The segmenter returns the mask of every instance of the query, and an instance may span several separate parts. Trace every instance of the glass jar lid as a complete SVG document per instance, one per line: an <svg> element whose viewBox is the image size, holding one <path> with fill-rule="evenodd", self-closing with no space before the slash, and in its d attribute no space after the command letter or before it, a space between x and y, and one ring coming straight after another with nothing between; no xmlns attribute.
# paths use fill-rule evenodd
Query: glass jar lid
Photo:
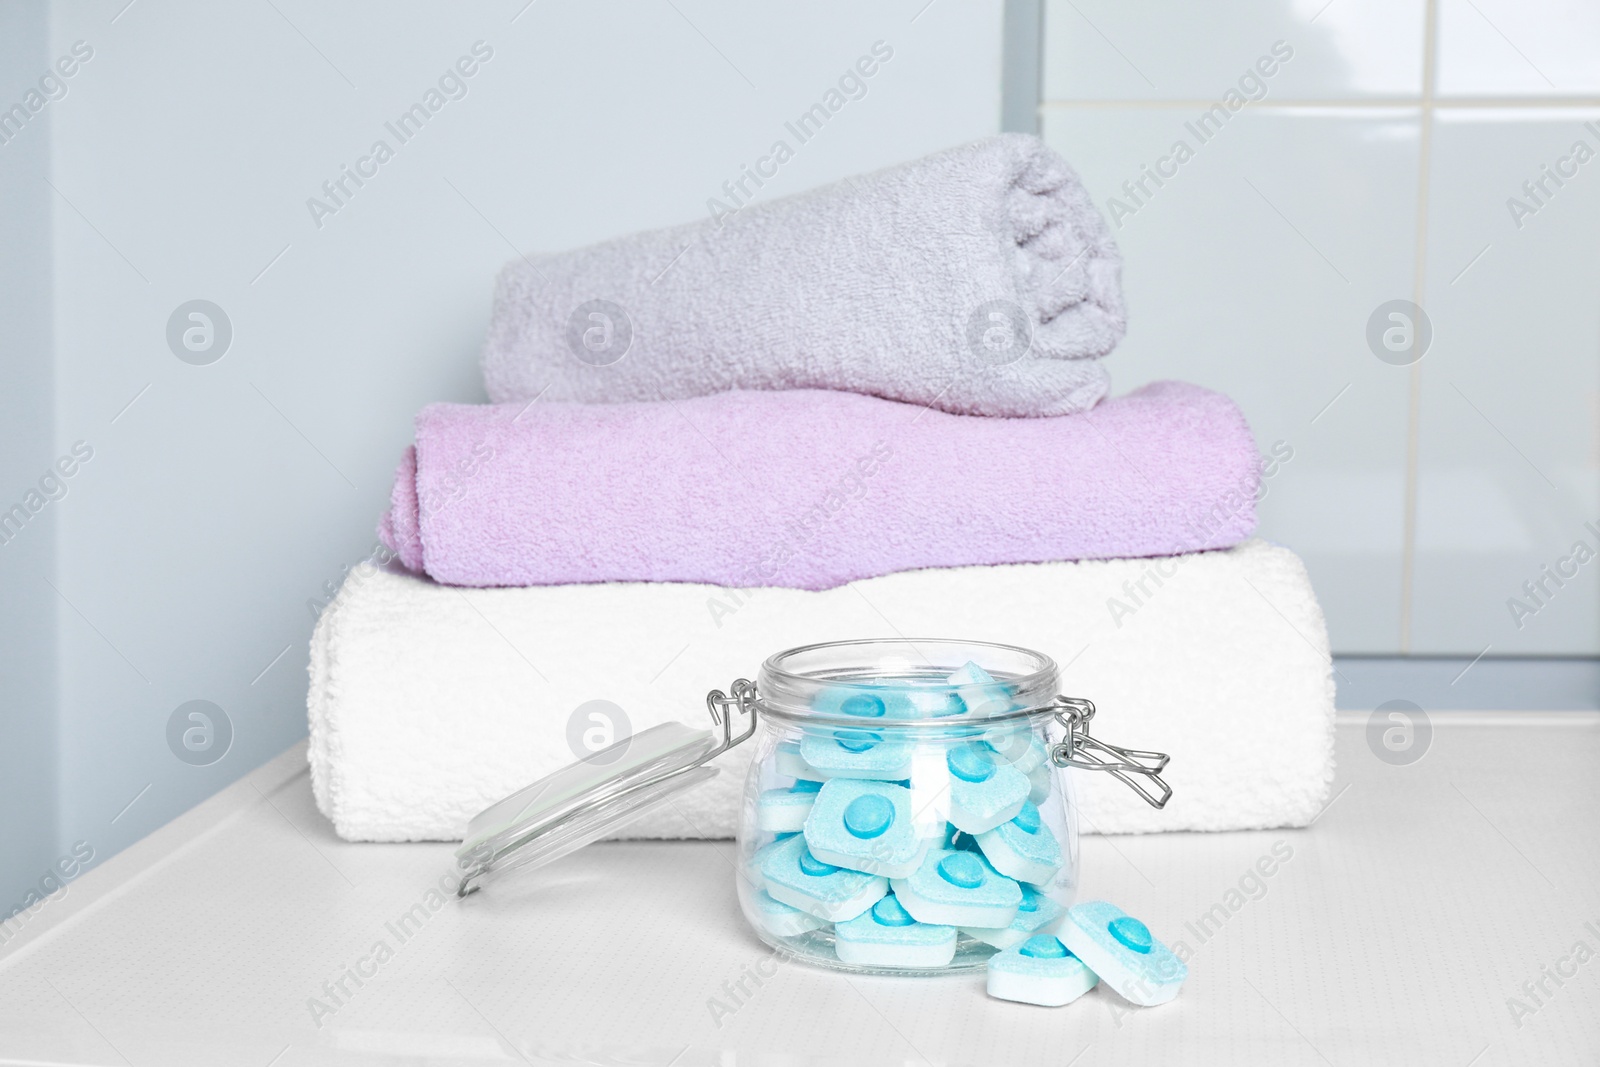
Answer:
<svg viewBox="0 0 1600 1067"><path fill-rule="evenodd" d="M545 865L644 815L679 794L717 776L719 768L705 766L711 759L749 737L754 730L754 713L747 708L742 732L734 734L734 707L743 707L754 697L751 682L736 682L732 699L714 691L706 701L714 722L721 727L720 735L676 722L664 723L618 741L540 779L488 807L470 821L465 840L455 853L462 873L457 896L465 896L507 870Z"/></svg>

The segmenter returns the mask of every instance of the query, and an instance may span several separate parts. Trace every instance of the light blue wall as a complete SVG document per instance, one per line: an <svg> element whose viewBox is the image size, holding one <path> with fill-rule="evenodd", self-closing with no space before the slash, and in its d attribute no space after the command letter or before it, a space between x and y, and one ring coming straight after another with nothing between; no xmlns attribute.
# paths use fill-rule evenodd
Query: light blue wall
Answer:
<svg viewBox="0 0 1600 1067"><path fill-rule="evenodd" d="M59 601L48 583L56 580L55 534L62 503L49 503L17 530L14 519L0 527L0 766L0 919L22 903L25 888L40 877L56 857L56 687L55 628ZM0 148L0 390L0 513L23 503L53 459L53 364L51 358L51 190L46 181L50 149L50 112L46 106L19 129L7 125ZM0 4L0 69L10 76L0 83L0 106L10 107L46 69L51 59L48 11L42 3Z"/></svg>
<svg viewBox="0 0 1600 1067"><path fill-rule="evenodd" d="M53 232L55 424L30 430L28 458L3 488L20 492L29 473L81 438L95 450L51 512L59 527L60 670L59 844L88 838L103 857L139 837L303 735L309 601L367 553L414 410L431 400L483 400L476 363L495 268L516 254L569 247L627 231L701 217L707 201L880 38L894 49L893 61L763 191L772 197L992 133L1000 127L1000 3L595 3L325 4L302 0L220 5L188 0L55 6L47 54L64 55L80 39L94 50L50 112ZM494 51L451 102L319 228L305 202L386 134L385 128L479 40ZM191 699L215 702L233 723L232 750L210 767L180 763L166 743L168 716ZM233 342L219 362L191 366L169 351L165 328L174 308L196 298L217 303L232 322ZM0 560L44 631L50 605L32 576L41 561ZM36 361L34 392L48 396L50 363ZM45 826L43 798L26 815Z"/></svg>

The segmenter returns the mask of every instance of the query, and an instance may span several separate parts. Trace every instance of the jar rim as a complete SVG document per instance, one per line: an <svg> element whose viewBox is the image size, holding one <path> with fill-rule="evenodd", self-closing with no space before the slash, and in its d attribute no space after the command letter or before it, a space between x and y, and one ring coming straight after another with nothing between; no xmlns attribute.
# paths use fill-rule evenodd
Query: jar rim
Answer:
<svg viewBox="0 0 1600 1067"><path fill-rule="evenodd" d="M823 690L844 688L862 690L911 689L922 695L956 694L971 685L937 680L973 663L991 675L1007 700L1000 710L965 710L955 714L931 714L877 721L877 726L896 728L998 723L1036 716L1052 705L1058 693L1058 666L1049 655L1025 647L998 642L942 638L873 638L818 642L776 652L763 661L757 687L762 713L785 720L860 726L861 718L831 714L816 710L813 703ZM890 672L891 667L928 676L916 679Z"/></svg>

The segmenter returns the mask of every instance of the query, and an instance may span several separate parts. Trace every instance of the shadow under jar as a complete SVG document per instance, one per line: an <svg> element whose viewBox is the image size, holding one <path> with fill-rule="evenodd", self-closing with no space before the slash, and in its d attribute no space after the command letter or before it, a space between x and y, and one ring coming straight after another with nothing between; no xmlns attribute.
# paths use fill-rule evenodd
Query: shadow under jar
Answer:
<svg viewBox="0 0 1600 1067"><path fill-rule="evenodd" d="M736 682L731 697L715 691L709 701L731 721L736 710L753 717L754 746L738 827L740 905L747 920L763 941L812 964L860 972L926 975L954 973L982 967L992 953L1054 929L1076 896L1079 850L1071 767L1111 772L1159 808L1171 794L1159 777L1166 756L1113 748L1088 736L1092 703L1058 696L1057 664L1044 654L1013 646L950 640L869 640L818 644L780 652L763 663L755 684Z"/></svg>

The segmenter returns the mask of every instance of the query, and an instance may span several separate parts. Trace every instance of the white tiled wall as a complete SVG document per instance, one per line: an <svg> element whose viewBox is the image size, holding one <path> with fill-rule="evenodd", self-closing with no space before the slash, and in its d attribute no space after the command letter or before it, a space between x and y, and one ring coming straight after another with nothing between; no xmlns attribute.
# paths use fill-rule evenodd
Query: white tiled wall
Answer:
<svg viewBox="0 0 1600 1067"><path fill-rule="evenodd" d="M1600 651L1600 560L1564 565L1577 573L1529 598L1521 583L1538 581L1582 540L1600 552L1600 463L1600 47L1600 9L1593 4L1353 0L1252 0L1222 8L1170 0L1050 0L1046 12L1041 132L1079 169L1123 247L1131 329L1110 364L1119 392L1155 378L1180 377L1229 392L1246 409L1263 452L1280 442L1294 453L1270 482L1261 509L1263 535L1293 546L1306 560L1326 609L1335 650L1342 653L1593 654ZM1431 348L1413 367L1384 363L1368 348L1367 323L1379 305L1400 298L1422 304L1434 329ZM1516 220L1506 202L1547 165L1575 172ZM1577 140L1597 156L1578 165ZM1224 121L1199 122L1219 102ZM1512 613L1511 596L1535 610Z"/></svg>
<svg viewBox="0 0 1600 1067"><path fill-rule="evenodd" d="M1583 94L1600 96L1600 7L1591 0L1439 0L1437 94L1446 98L1499 97L1565 98Z"/></svg>
<svg viewBox="0 0 1600 1067"><path fill-rule="evenodd" d="M1421 363L1421 409L1413 643L1418 651L1593 653L1600 642L1600 614L1596 602L1600 561L1591 561L1559 586L1548 578L1537 602L1520 589L1584 539L1592 550L1600 541L1584 524L1600 525L1598 413L1600 409L1600 108L1502 109L1441 109L1436 116L1429 198L1427 306L1439 332L1438 349ZM1547 164L1554 166L1582 139L1597 155L1561 187L1545 180L1553 195L1518 228L1506 203ZM1515 595L1536 612L1512 613L1506 602Z"/></svg>
<svg viewBox="0 0 1600 1067"><path fill-rule="evenodd" d="M1286 40L1295 50L1295 57L1272 81L1273 95L1285 100L1364 100L1420 96L1423 79L1424 4L1419 0L1310 0L1235 0L1226 4L1196 4L1173 0L1049 0L1046 6L1045 99L1051 101L1213 100L1277 40Z"/></svg>

